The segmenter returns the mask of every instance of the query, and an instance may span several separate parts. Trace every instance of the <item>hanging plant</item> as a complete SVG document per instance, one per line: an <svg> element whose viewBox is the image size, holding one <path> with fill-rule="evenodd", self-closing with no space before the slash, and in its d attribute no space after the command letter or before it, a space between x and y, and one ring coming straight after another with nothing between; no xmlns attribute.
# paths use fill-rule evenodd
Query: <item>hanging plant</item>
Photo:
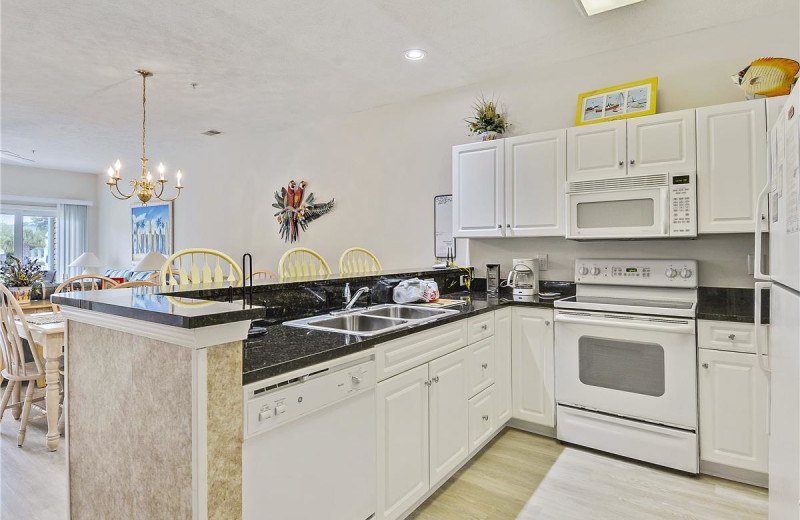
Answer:
<svg viewBox="0 0 800 520"><path fill-rule="evenodd" d="M296 242L300 230L306 231L309 223L330 212L334 206L334 199L324 203L316 203L314 194L309 192L306 197L305 193L306 181L301 181L298 185L293 179L287 186L274 194L276 202L271 205L279 210L275 215L280 226L279 231L281 238L288 242Z"/></svg>
<svg viewBox="0 0 800 520"><path fill-rule="evenodd" d="M495 99L489 100L482 96L473 104L474 116L465 120L468 124L470 134L478 134L482 136L484 140L493 140L497 135L505 133L510 124L506 119L506 115L500 111L498 103Z"/></svg>

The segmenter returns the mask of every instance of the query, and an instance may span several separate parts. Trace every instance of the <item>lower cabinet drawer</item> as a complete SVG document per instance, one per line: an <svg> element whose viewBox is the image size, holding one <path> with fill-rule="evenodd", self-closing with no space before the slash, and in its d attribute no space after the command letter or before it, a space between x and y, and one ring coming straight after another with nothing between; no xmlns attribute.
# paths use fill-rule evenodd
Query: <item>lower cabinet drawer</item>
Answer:
<svg viewBox="0 0 800 520"><path fill-rule="evenodd" d="M759 334L760 345L766 345L768 330L768 326L762 325L757 327L755 324L704 320L697 320L697 338L698 348L747 353L756 353L756 334Z"/></svg>
<svg viewBox="0 0 800 520"><path fill-rule="evenodd" d="M494 383L495 359L495 337L489 337L467 347L469 352L469 397L474 396Z"/></svg>
<svg viewBox="0 0 800 520"><path fill-rule="evenodd" d="M468 319L468 345L493 335L494 333L494 311L477 316Z"/></svg>
<svg viewBox="0 0 800 520"><path fill-rule="evenodd" d="M454 323L439 326L378 345L376 349L376 367L378 382L447 354L465 346L467 342L467 320L461 320Z"/></svg>
<svg viewBox="0 0 800 520"><path fill-rule="evenodd" d="M490 438L495 431L497 422L496 411L496 403L494 391L494 384L484 390L474 397L469 400L469 429L470 453L474 453L484 442Z"/></svg>

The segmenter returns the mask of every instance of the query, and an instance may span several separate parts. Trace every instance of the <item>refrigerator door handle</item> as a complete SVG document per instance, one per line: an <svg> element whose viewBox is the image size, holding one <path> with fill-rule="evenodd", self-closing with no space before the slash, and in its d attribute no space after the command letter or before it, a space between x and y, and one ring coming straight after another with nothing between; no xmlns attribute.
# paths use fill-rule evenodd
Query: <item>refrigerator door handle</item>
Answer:
<svg viewBox="0 0 800 520"><path fill-rule="evenodd" d="M769 346L767 345L766 351L762 352L761 330L762 324L762 314L761 309L762 305L762 289L770 289L772 284L769 282L756 282L754 288L755 292L754 297L754 318L755 344L759 367L769 376L771 370L770 365Z"/></svg>
<svg viewBox="0 0 800 520"><path fill-rule="evenodd" d="M763 203L765 199L769 202L769 194L772 183L772 171L771 164L767 164L767 178L765 186L757 196L755 221L755 249L754 272L754 278L757 280L770 281L771 277L763 272L762 259L762 235L763 221L762 217ZM769 217L766 222L769 223Z"/></svg>

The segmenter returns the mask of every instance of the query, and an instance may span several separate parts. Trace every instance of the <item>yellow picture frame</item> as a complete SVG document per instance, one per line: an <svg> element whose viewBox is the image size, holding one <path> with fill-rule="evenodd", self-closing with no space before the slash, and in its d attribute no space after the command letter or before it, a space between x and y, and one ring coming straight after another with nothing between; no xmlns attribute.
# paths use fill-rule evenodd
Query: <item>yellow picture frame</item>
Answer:
<svg viewBox="0 0 800 520"><path fill-rule="evenodd" d="M575 125L578 126L655 114L656 113L658 77L653 77L583 93L578 96Z"/></svg>

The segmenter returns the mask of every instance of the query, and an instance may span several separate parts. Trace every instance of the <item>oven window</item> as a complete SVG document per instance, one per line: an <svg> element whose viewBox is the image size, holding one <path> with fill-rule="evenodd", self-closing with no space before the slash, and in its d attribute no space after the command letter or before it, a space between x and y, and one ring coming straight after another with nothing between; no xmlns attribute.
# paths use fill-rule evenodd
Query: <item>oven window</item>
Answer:
<svg viewBox="0 0 800 520"><path fill-rule="evenodd" d="M665 391L665 364L663 347L657 344L626 341L587 336L579 338L579 377L582 384L651 396L662 396Z"/></svg>
<svg viewBox="0 0 800 520"><path fill-rule="evenodd" d="M655 201L651 198L641 198L643 199L619 200L596 202L577 203L577 225L578 229L599 228L650 227L654 225L654 207Z"/></svg>

